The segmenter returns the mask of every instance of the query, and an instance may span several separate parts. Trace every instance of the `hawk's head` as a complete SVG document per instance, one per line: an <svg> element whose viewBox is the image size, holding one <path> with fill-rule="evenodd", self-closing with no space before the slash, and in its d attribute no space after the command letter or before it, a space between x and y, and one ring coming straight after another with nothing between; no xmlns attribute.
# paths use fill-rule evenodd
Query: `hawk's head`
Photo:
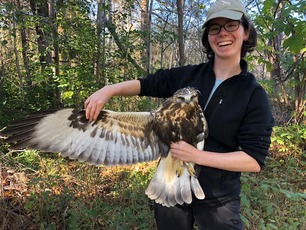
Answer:
<svg viewBox="0 0 306 230"><path fill-rule="evenodd" d="M186 87L176 91L176 92L173 96L177 101L178 102L182 103L186 103L188 104L192 102L198 102L198 95L199 91L195 88L191 87Z"/></svg>

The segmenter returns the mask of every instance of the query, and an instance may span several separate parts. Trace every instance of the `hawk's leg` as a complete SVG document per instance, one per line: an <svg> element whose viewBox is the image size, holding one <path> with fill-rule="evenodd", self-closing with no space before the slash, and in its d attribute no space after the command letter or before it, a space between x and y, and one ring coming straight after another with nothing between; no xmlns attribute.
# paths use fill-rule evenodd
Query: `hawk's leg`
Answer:
<svg viewBox="0 0 306 230"><path fill-rule="evenodd" d="M195 169L194 168L193 164L189 163L190 162L185 162L180 160L179 163L180 163L180 167L176 170L176 173L177 177L180 177L182 174L185 167L187 168L187 170L191 176L196 177Z"/></svg>

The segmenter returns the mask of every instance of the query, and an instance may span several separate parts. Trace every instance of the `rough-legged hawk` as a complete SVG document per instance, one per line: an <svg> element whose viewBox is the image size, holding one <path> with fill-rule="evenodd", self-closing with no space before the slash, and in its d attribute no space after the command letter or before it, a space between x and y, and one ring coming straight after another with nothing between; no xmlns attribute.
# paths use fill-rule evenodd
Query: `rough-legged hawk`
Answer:
<svg viewBox="0 0 306 230"><path fill-rule="evenodd" d="M96 121L89 122L85 117L85 110L64 109L33 114L24 120L13 123L0 134L6 142L11 143L14 149L26 148L52 152L60 152L62 156L97 165L106 164L104 165L130 164L147 161L151 161L161 157L154 175L145 193L150 198L163 205L168 207L180 204L192 202L192 191L198 199L204 199L205 195L197 179L193 163L181 161L172 157L169 147L171 143L183 140L202 150L204 146L204 141L208 131L207 124L201 108L198 103L198 91L190 86L177 91L172 97L167 99L156 111L146 112L116 112L108 110L102 110Z"/></svg>

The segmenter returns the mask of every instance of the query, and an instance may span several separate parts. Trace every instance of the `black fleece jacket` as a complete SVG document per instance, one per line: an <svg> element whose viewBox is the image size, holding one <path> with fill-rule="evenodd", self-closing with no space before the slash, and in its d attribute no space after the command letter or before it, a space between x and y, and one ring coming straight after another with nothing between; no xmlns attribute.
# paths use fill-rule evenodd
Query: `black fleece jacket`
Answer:
<svg viewBox="0 0 306 230"><path fill-rule="evenodd" d="M274 121L266 93L262 87L257 83L255 77L247 71L247 62L242 59L240 63L242 72L222 82L216 90L208 104L204 113L208 123L209 134L205 142L204 150L223 153L241 150L253 157L263 167L270 143L270 138ZM141 84L141 91L140 96L148 96L166 98L172 96L176 90L188 86L196 87L201 93L199 100L201 107L204 108L214 84L215 80L215 75L213 71L213 61L196 65L191 65L164 70L160 70L155 73L139 80ZM205 202L209 204L216 204L225 202L240 194L240 172L233 172L202 166L200 166L199 180L206 196L205 200L196 202Z"/></svg>

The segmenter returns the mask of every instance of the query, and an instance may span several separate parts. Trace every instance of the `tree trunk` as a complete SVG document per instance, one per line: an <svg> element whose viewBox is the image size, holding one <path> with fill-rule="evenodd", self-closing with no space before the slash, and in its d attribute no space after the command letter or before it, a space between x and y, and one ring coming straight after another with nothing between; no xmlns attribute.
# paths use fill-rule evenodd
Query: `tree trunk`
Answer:
<svg viewBox="0 0 306 230"><path fill-rule="evenodd" d="M37 16L39 20L36 24L36 30L38 47L38 51L40 56L41 70L42 74L47 78L48 78L48 82L45 86L45 95L48 100L53 101L53 107L58 108L60 107L60 95L57 83L54 80L54 75L59 75L58 64L58 58L57 35L57 27L56 29L53 27L54 23L56 28L55 17L55 0L29 0L32 13ZM53 64L52 57L52 53L47 49L51 47L51 43L53 45L53 49L57 50L54 54L55 61ZM49 69L45 67L51 67L52 65L56 66L54 70L53 74L49 73ZM51 42L53 38L55 39L53 44Z"/></svg>
<svg viewBox="0 0 306 230"><path fill-rule="evenodd" d="M24 67L26 75L26 79L27 85L31 86L32 85L32 81L30 71L28 53L28 42L26 30L27 29L24 23L25 19L22 15L22 17L21 22L19 22L21 25L20 31L22 50L22 55ZM20 2L20 0L17 0L16 2L18 10L23 10L23 8Z"/></svg>
<svg viewBox="0 0 306 230"><path fill-rule="evenodd" d="M20 87L21 88L21 92L23 92L23 79L21 71L19 57L17 45L17 41L16 26L16 21L15 10L13 13L12 25L11 26L10 24L10 34L12 35L13 39L13 47L15 59L15 62L18 75ZM12 28L11 27L12 26Z"/></svg>
<svg viewBox="0 0 306 230"><path fill-rule="evenodd" d="M47 30L43 30L41 24L47 23L48 24L49 13L48 6L48 0L29 0L32 13L42 20L36 24L37 41L38 45L38 49L40 56L40 61L42 65L42 69L44 69L44 63L52 63L51 53L49 52L45 52L47 51L47 47L49 47L49 42L48 37L51 37L51 33Z"/></svg>
<svg viewBox="0 0 306 230"><path fill-rule="evenodd" d="M179 41L178 39L179 47L179 66L183 66L184 65L186 60L185 56L184 47L184 41L183 24L183 14L184 0L177 0L177 5L178 23L178 33Z"/></svg>
<svg viewBox="0 0 306 230"><path fill-rule="evenodd" d="M149 74L150 72L150 61L151 51L150 47L151 29L151 17L153 5L153 0L141 0L140 6L141 8L141 30L143 35L142 38L145 48L141 55L142 55L143 65L146 70L146 73Z"/></svg>
<svg viewBox="0 0 306 230"><path fill-rule="evenodd" d="M54 77L53 79L59 76L60 73L59 68L59 58L58 33L58 29L56 21L56 0L48 0L49 8L49 16L51 24L52 29L53 41L53 49L54 49L52 57L53 57L53 71ZM55 108L59 108L61 104L61 98L59 89L57 81L52 80L52 81L54 85L54 106Z"/></svg>
<svg viewBox="0 0 306 230"><path fill-rule="evenodd" d="M95 74L94 72L95 78L95 80L97 84L105 85L107 84L107 80L105 74L105 60L104 56L105 50L105 12L104 7L107 1L103 0L98 0L97 2L98 6L97 19L96 18L97 36L97 51L96 56L94 62L94 66Z"/></svg>

